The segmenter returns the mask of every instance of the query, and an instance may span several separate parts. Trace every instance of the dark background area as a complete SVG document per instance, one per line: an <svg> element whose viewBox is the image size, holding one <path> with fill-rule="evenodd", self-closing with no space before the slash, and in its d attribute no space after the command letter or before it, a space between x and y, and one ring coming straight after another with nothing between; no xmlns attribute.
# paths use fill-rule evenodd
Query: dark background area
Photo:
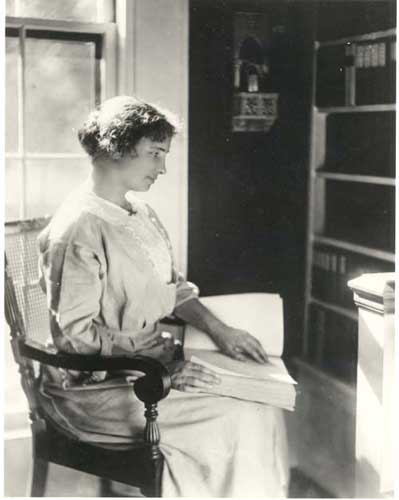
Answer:
<svg viewBox="0 0 399 500"><path fill-rule="evenodd" d="M189 127L190 137L189 162L189 225L188 278L198 284L202 295L251 292L279 292L285 300L285 354L290 356L300 353L304 294L305 251L312 73L312 52L314 39L331 39L394 27L396 19L395 2L362 0L356 1L341 1L191 0L190 5L190 91ZM270 19L271 34L269 91L279 93L278 118L269 133L232 133L231 128L233 101L233 13L242 11L265 12Z"/></svg>

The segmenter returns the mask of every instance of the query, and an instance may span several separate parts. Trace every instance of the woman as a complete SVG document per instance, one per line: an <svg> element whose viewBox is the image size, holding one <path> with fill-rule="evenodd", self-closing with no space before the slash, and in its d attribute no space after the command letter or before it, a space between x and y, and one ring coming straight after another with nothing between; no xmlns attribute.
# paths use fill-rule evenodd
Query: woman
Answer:
<svg viewBox="0 0 399 500"><path fill-rule="evenodd" d="M161 341L155 326L160 319L172 313L208 333L224 353L242 361L248 356L261 363L268 359L259 342L247 332L232 328L218 320L200 303L196 286L186 281L176 269L168 236L154 211L133 193L148 190L160 174L166 174L165 162L176 128L174 118L169 113L131 97L117 97L107 101L92 114L79 132L79 140L91 158L93 167L90 181L65 201L39 238L42 285L47 294L53 342L60 351L103 355L148 352ZM188 361L175 361L168 364L172 382L171 394L159 404L159 424L162 436L161 447L165 460L163 479L163 496L284 496L287 481L284 429L281 412L267 406L209 395L201 391L219 382L218 375L207 369ZM144 425L143 408L131 389L129 374L81 373L46 368L43 374L42 396L44 408L56 421L83 440L102 442L130 442L140 437Z"/></svg>

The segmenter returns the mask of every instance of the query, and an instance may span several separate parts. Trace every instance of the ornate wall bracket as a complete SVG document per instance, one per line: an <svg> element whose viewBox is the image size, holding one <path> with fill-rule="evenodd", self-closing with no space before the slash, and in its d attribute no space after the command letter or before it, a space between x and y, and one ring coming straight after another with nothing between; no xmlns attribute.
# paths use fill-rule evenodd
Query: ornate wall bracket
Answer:
<svg viewBox="0 0 399 500"><path fill-rule="evenodd" d="M233 132L268 132L278 117L278 93L261 93L241 92L234 95L234 110L232 122L232 128Z"/></svg>

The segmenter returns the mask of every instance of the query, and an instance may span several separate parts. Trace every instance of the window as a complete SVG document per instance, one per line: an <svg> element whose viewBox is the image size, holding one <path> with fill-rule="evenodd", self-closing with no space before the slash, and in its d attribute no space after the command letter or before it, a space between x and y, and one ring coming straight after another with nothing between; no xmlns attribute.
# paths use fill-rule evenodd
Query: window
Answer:
<svg viewBox="0 0 399 500"><path fill-rule="evenodd" d="M71 190L85 179L89 170L89 161L78 143L77 130L89 111L100 101L115 94L116 67L116 26L113 20L113 2L105 0L6 0L5 85L5 196L5 217L7 221L51 215ZM15 429L27 426L27 403L22 391L16 365L13 360L7 334L4 338L5 346L5 429L8 436L22 436Z"/></svg>
<svg viewBox="0 0 399 500"><path fill-rule="evenodd" d="M114 21L114 2L109 0L15 0L6 0L6 16L14 16L34 18L39 18L49 20L61 20L87 22L110 22Z"/></svg>
<svg viewBox="0 0 399 500"><path fill-rule="evenodd" d="M82 0L7 0L6 5L6 131L5 179L6 195L5 216L7 220L38 217L51 214L73 188L86 178L89 170L89 161L78 143L77 131L89 111L99 102L115 93L115 27L112 1Z"/></svg>

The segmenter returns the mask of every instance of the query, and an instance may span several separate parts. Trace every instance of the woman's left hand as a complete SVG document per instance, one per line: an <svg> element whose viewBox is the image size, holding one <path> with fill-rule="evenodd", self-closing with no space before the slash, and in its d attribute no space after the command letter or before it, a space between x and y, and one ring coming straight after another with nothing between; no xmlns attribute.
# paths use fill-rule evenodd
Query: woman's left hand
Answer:
<svg viewBox="0 0 399 500"><path fill-rule="evenodd" d="M265 363L268 361L268 357L262 346L258 340L246 331L226 326L227 327L212 336L213 340L215 341L222 352L235 359L245 361L249 357L260 363Z"/></svg>

